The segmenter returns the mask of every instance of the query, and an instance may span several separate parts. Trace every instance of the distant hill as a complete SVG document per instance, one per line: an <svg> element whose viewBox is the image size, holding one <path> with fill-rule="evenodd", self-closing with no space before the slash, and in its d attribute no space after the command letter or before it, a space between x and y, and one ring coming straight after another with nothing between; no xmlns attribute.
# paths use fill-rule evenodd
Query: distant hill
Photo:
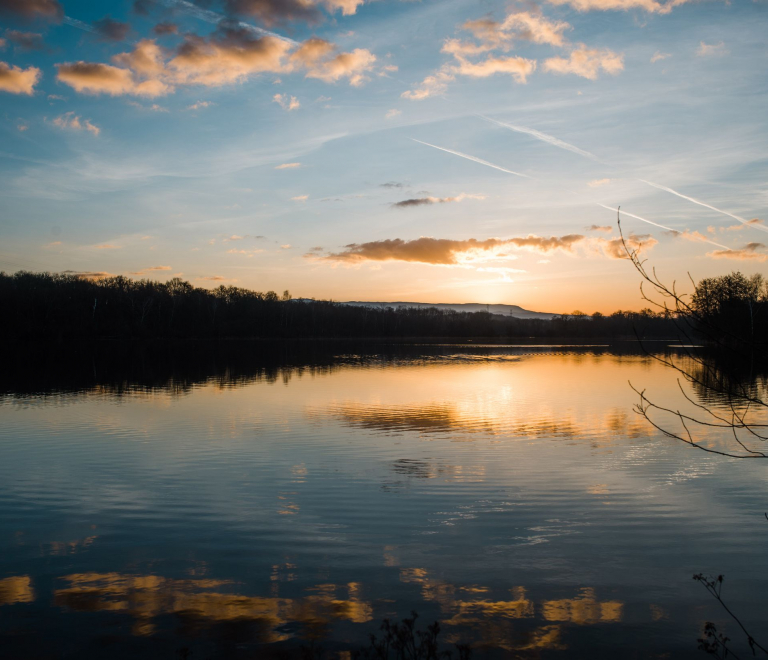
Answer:
<svg viewBox="0 0 768 660"><path fill-rule="evenodd" d="M550 320L557 314L525 310L517 305L503 304L457 303L440 303L436 304L415 302L378 302L350 301L340 303L346 305L377 308L434 308L442 310L452 310L460 312L488 312L494 314L523 319L535 319Z"/></svg>

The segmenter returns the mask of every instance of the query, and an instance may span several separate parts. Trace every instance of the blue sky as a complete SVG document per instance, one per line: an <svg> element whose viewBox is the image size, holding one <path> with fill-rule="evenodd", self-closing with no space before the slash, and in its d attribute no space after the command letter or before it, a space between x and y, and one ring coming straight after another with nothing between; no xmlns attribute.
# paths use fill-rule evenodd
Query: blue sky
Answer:
<svg viewBox="0 0 768 660"><path fill-rule="evenodd" d="M203 287L231 284L316 298L440 302L507 302L545 311L608 311L641 307L636 274L616 245L615 206L622 205L624 231L666 279L700 278L733 271L762 272L767 256L768 2L657 2L653 0L556 0L518 3L427 0L422 2L338 0L215 0L200 6L177 0L99 3L65 0L0 0L0 127L1 135L0 268L120 274L164 280L177 275Z"/></svg>

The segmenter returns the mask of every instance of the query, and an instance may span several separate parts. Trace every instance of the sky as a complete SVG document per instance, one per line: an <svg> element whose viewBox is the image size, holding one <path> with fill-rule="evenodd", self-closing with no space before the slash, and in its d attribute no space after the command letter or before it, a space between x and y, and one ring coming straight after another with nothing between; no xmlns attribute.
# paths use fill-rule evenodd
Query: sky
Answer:
<svg viewBox="0 0 768 660"><path fill-rule="evenodd" d="M289 289L294 297L341 300L507 303L546 312L605 312L648 306L640 297L638 274L627 260L617 232L617 206L624 236L664 281L765 272L768 255L768 5L765 0L556 0L512 2L457 0L124 0L94 3L81 0L0 0L0 270L69 272L97 278L106 274L162 280L179 277L201 287L238 286L264 291Z"/></svg>

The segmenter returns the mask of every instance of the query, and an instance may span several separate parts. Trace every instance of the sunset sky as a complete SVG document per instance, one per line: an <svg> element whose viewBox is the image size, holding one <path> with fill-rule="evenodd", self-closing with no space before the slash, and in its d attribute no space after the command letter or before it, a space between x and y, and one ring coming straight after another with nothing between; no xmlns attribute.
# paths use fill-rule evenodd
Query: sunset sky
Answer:
<svg viewBox="0 0 768 660"><path fill-rule="evenodd" d="M765 272L768 247L768 1L557 0L517 2L454 0L198 0L197 4L181 0L0 0L0 195L0 269L115 274L164 280L178 276L204 288L231 284L261 290L290 290L294 296L344 300L509 303L547 312L639 309L638 276L618 245L615 207L621 204L624 233L666 280L707 277L732 271Z"/></svg>

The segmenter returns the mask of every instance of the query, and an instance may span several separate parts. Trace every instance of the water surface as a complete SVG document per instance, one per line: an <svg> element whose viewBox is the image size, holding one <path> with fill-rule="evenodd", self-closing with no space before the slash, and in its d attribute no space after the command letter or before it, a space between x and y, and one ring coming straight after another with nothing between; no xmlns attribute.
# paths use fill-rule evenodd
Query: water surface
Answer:
<svg viewBox="0 0 768 660"><path fill-rule="evenodd" d="M768 618L768 533L765 467L757 461L740 461L700 452L662 436L631 411L637 400L628 380L661 400L682 404L674 373L630 346L283 345L163 346L118 350L106 346L50 351L21 350L9 356L0 385L0 627L7 658L174 657L188 648L195 658L253 658L318 641L334 655L360 647L385 617L403 617L416 609L422 622L441 621L443 642L472 644L474 657L604 658L694 657L705 620L715 621L736 639L736 630L692 575L699 572L725 574L727 602L756 633ZM706 440L715 446L728 440L710 431Z"/></svg>

